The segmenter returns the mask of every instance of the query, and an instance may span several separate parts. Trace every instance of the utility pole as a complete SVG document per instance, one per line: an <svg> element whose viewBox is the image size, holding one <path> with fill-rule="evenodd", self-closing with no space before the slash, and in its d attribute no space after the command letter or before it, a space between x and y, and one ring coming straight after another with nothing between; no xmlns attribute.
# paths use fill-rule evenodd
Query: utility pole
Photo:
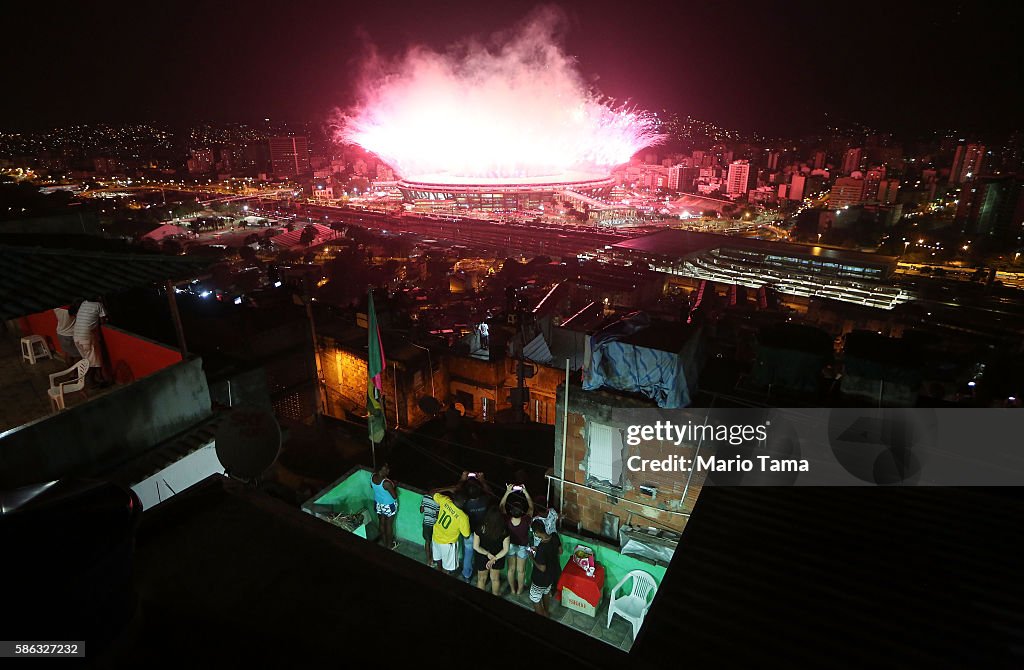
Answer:
<svg viewBox="0 0 1024 670"><path fill-rule="evenodd" d="M521 303L516 299L513 313L515 316L517 341L516 352L516 368L517 386L511 390L508 399L515 413L517 422L529 422L529 414L523 407L530 402L530 390L526 385L525 380L532 377L537 373L534 366L527 363L524 358L524 352L526 344L525 325L526 310L522 309Z"/></svg>
<svg viewBox="0 0 1024 670"><path fill-rule="evenodd" d="M303 278L303 301L308 319L313 349L313 373L315 384L315 423L320 427L322 420L322 414L327 409L322 405L325 401L324 384L321 375L322 366L320 361L318 343L313 312L311 304L312 300L310 288L310 279L307 273Z"/></svg>

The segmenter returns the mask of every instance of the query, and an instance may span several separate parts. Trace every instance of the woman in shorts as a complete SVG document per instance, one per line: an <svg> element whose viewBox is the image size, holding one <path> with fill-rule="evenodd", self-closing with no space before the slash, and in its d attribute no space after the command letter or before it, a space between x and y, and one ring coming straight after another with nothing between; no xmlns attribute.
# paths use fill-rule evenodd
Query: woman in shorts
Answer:
<svg viewBox="0 0 1024 670"><path fill-rule="evenodd" d="M486 588L487 579L489 574L493 595L500 595L501 587L501 571L504 567L506 555L509 553L510 539L505 518L498 507L492 505L487 511L480 527L480 532L473 535L474 564L477 574L477 586L482 590Z"/></svg>
<svg viewBox="0 0 1024 670"><path fill-rule="evenodd" d="M387 478L389 473L389 467L387 463L382 463L371 477L371 488L373 492L375 504L375 510L378 516L384 546L390 549L394 549L399 545L394 535L394 523L398 510L397 490L393 482Z"/></svg>
<svg viewBox="0 0 1024 670"><path fill-rule="evenodd" d="M529 557L527 549L530 545L530 523L534 510L532 502L525 486L514 486L509 484L499 506L506 516L506 526L510 536L510 544L508 556L508 573L507 577L511 593L518 595L525 591L525 572Z"/></svg>

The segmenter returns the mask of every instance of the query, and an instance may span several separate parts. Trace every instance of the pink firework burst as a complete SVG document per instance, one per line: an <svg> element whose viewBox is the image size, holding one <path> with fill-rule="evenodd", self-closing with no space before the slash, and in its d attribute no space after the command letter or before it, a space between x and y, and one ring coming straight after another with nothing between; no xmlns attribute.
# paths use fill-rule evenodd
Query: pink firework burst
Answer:
<svg viewBox="0 0 1024 670"><path fill-rule="evenodd" d="M452 180L482 178L556 178L567 173L600 175L629 160L638 150L661 141L654 115L611 102L585 85L572 58L565 54L556 37L557 21L543 14L525 23L510 39L489 48L477 43L463 46L455 53L443 54L423 48L412 49L396 63L377 67L365 77L356 106L338 114L335 125L337 141L359 145L377 155L404 177Z"/></svg>

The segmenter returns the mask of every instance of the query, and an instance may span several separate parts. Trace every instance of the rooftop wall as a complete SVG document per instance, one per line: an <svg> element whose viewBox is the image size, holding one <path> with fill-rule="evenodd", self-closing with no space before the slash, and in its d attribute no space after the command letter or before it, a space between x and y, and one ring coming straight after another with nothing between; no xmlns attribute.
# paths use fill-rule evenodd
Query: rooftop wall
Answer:
<svg viewBox="0 0 1024 670"><path fill-rule="evenodd" d="M100 327L104 354L104 364L116 377L119 381L126 382L141 378L174 364L182 361L182 355L178 350L110 325L105 324ZM43 336L53 350L61 352L59 341L56 335L56 317L52 309L20 318L19 325L23 335L34 334Z"/></svg>
<svg viewBox="0 0 1024 670"><path fill-rule="evenodd" d="M211 402L201 359L191 358L171 365L84 403L10 431L0 438L0 488L12 488L69 476L92 476L144 452L211 415Z"/></svg>

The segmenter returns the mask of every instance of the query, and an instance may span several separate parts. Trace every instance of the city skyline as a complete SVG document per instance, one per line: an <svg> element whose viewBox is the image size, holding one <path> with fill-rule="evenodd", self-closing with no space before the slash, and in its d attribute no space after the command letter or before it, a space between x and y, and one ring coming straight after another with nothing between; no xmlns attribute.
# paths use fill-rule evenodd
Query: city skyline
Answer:
<svg viewBox="0 0 1024 670"><path fill-rule="evenodd" d="M731 4L729 10L653 3L629 14L612 4L567 2L554 5L562 17L560 29L567 53L574 56L585 79L604 94L651 111L668 110L735 129L772 136L794 136L856 121L899 135L953 129L964 134L1000 134L1014 129L1022 92L1014 83L1012 40L999 38L1009 27L988 8L950 2L888 8L887 14L855 13L839 21L811 3L788 6L785 14L765 4ZM23 27L4 44L8 61L19 63L2 76L21 101L0 113L0 127L10 130L32 130L75 122L153 121L177 124L270 118L317 123L351 103L359 71L371 53L394 59L416 45L439 50L468 39L487 40L530 16L538 3L510 2L497 9L454 2L428 9L397 5L378 9L339 4L308 3L286 8L256 4L238 12L191 2L173 7L133 7L111 12L101 26L80 7L43 15L33 7L18 6L11 24ZM946 57L961 32L985 35L985 52L974 57Z"/></svg>

